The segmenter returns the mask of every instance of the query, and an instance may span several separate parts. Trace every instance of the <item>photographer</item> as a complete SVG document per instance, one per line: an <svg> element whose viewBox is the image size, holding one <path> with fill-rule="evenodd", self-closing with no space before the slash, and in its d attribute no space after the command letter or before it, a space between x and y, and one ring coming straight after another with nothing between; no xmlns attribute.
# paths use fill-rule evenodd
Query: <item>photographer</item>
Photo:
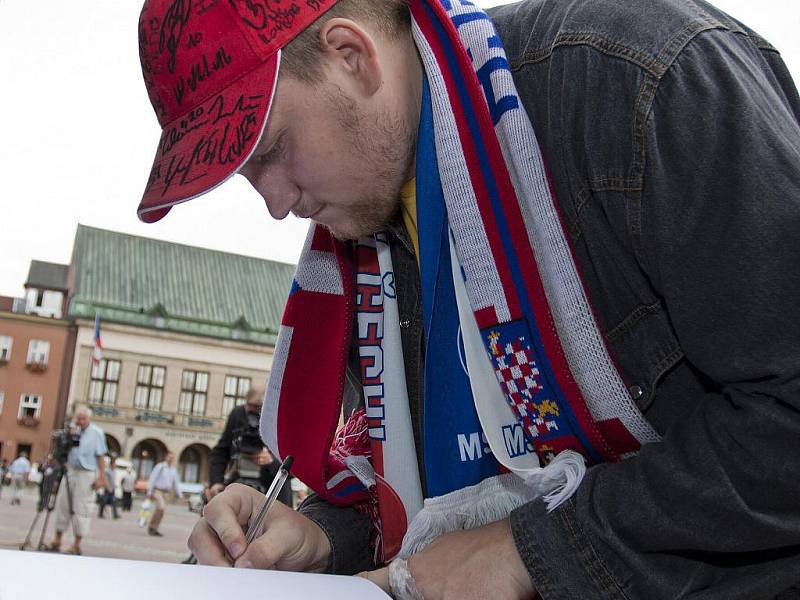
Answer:
<svg viewBox="0 0 800 600"><path fill-rule="evenodd" d="M236 481L265 492L277 473L280 465L262 441L258 429L264 393L264 387L253 387L247 394L245 404L235 407L229 414L223 434L211 452L210 463L209 486L204 492L205 500L209 501L229 484ZM277 499L292 508L291 485L285 485Z"/></svg>
<svg viewBox="0 0 800 600"><path fill-rule="evenodd" d="M68 451L66 476L59 488L56 500L55 536L47 550L59 552L63 533L70 523L71 512L74 512L74 528L75 538L73 546L67 553L81 555L80 542L88 533L95 504L95 491L105 489L106 483L104 455L108 453L104 433L97 425L91 424L92 411L87 407L78 407L68 429L73 442L78 442ZM63 484L68 481L68 486Z"/></svg>

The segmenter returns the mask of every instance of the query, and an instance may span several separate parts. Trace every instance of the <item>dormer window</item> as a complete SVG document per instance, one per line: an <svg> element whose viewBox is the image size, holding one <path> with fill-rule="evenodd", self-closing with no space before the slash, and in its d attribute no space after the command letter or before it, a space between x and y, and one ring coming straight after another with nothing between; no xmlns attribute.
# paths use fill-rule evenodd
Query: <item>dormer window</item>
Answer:
<svg viewBox="0 0 800 600"><path fill-rule="evenodd" d="M61 318L62 314L62 307L64 296L63 292L51 290L32 288L28 288L26 298L26 312L30 314L35 314L44 317L50 317Z"/></svg>

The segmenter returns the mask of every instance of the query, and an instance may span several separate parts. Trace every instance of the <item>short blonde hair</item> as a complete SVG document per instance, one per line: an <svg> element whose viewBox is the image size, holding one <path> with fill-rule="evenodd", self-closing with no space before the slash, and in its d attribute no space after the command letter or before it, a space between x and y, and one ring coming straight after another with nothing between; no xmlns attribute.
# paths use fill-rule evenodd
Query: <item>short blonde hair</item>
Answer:
<svg viewBox="0 0 800 600"><path fill-rule="evenodd" d="M410 14L408 10L407 0L340 0L282 49L281 72L309 84L321 83L323 76L321 62L319 35L323 24L333 18L347 18L373 24L379 31L395 40L402 34L410 31Z"/></svg>

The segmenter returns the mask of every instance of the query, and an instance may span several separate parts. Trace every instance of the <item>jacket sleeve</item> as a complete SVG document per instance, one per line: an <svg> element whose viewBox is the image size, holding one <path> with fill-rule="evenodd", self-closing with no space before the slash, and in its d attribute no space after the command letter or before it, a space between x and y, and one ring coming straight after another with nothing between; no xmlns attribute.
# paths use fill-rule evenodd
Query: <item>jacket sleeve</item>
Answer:
<svg viewBox="0 0 800 600"><path fill-rule="evenodd" d="M574 498L551 513L545 513L539 504L525 505L511 514L514 539L535 585L546 600L573 598L675 599L696 598L727 600L775 597L800 580L800 311L800 134L797 94L778 55L741 42L738 34L709 30L690 41L660 81L646 126L646 164L641 203L647 275L661 296L687 361L705 384L705 393L692 399L693 410L677 416L659 443L647 445L633 459L591 467Z"/></svg>
<svg viewBox="0 0 800 600"><path fill-rule="evenodd" d="M225 470L230 459L231 446L233 438L233 433L235 426L235 414L237 410L235 407L229 414L226 423L225 428L218 442L211 452L209 463L209 485L213 485L218 483L223 484Z"/></svg>
<svg viewBox="0 0 800 600"><path fill-rule="evenodd" d="M359 572L376 568L373 561L373 550L370 546L371 523L368 518L351 507L335 507L316 495L308 497L297 510L317 524L327 535L332 549L330 561L326 572L331 574L352 575Z"/></svg>

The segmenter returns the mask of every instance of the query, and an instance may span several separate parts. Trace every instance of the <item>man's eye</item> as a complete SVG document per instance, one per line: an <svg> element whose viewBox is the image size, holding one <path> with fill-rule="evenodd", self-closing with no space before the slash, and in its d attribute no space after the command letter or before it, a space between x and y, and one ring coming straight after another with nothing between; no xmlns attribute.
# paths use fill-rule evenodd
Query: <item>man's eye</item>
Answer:
<svg viewBox="0 0 800 600"><path fill-rule="evenodd" d="M257 157L259 164L264 165L272 164L283 158L285 152L284 139L282 135L271 148L269 151Z"/></svg>

